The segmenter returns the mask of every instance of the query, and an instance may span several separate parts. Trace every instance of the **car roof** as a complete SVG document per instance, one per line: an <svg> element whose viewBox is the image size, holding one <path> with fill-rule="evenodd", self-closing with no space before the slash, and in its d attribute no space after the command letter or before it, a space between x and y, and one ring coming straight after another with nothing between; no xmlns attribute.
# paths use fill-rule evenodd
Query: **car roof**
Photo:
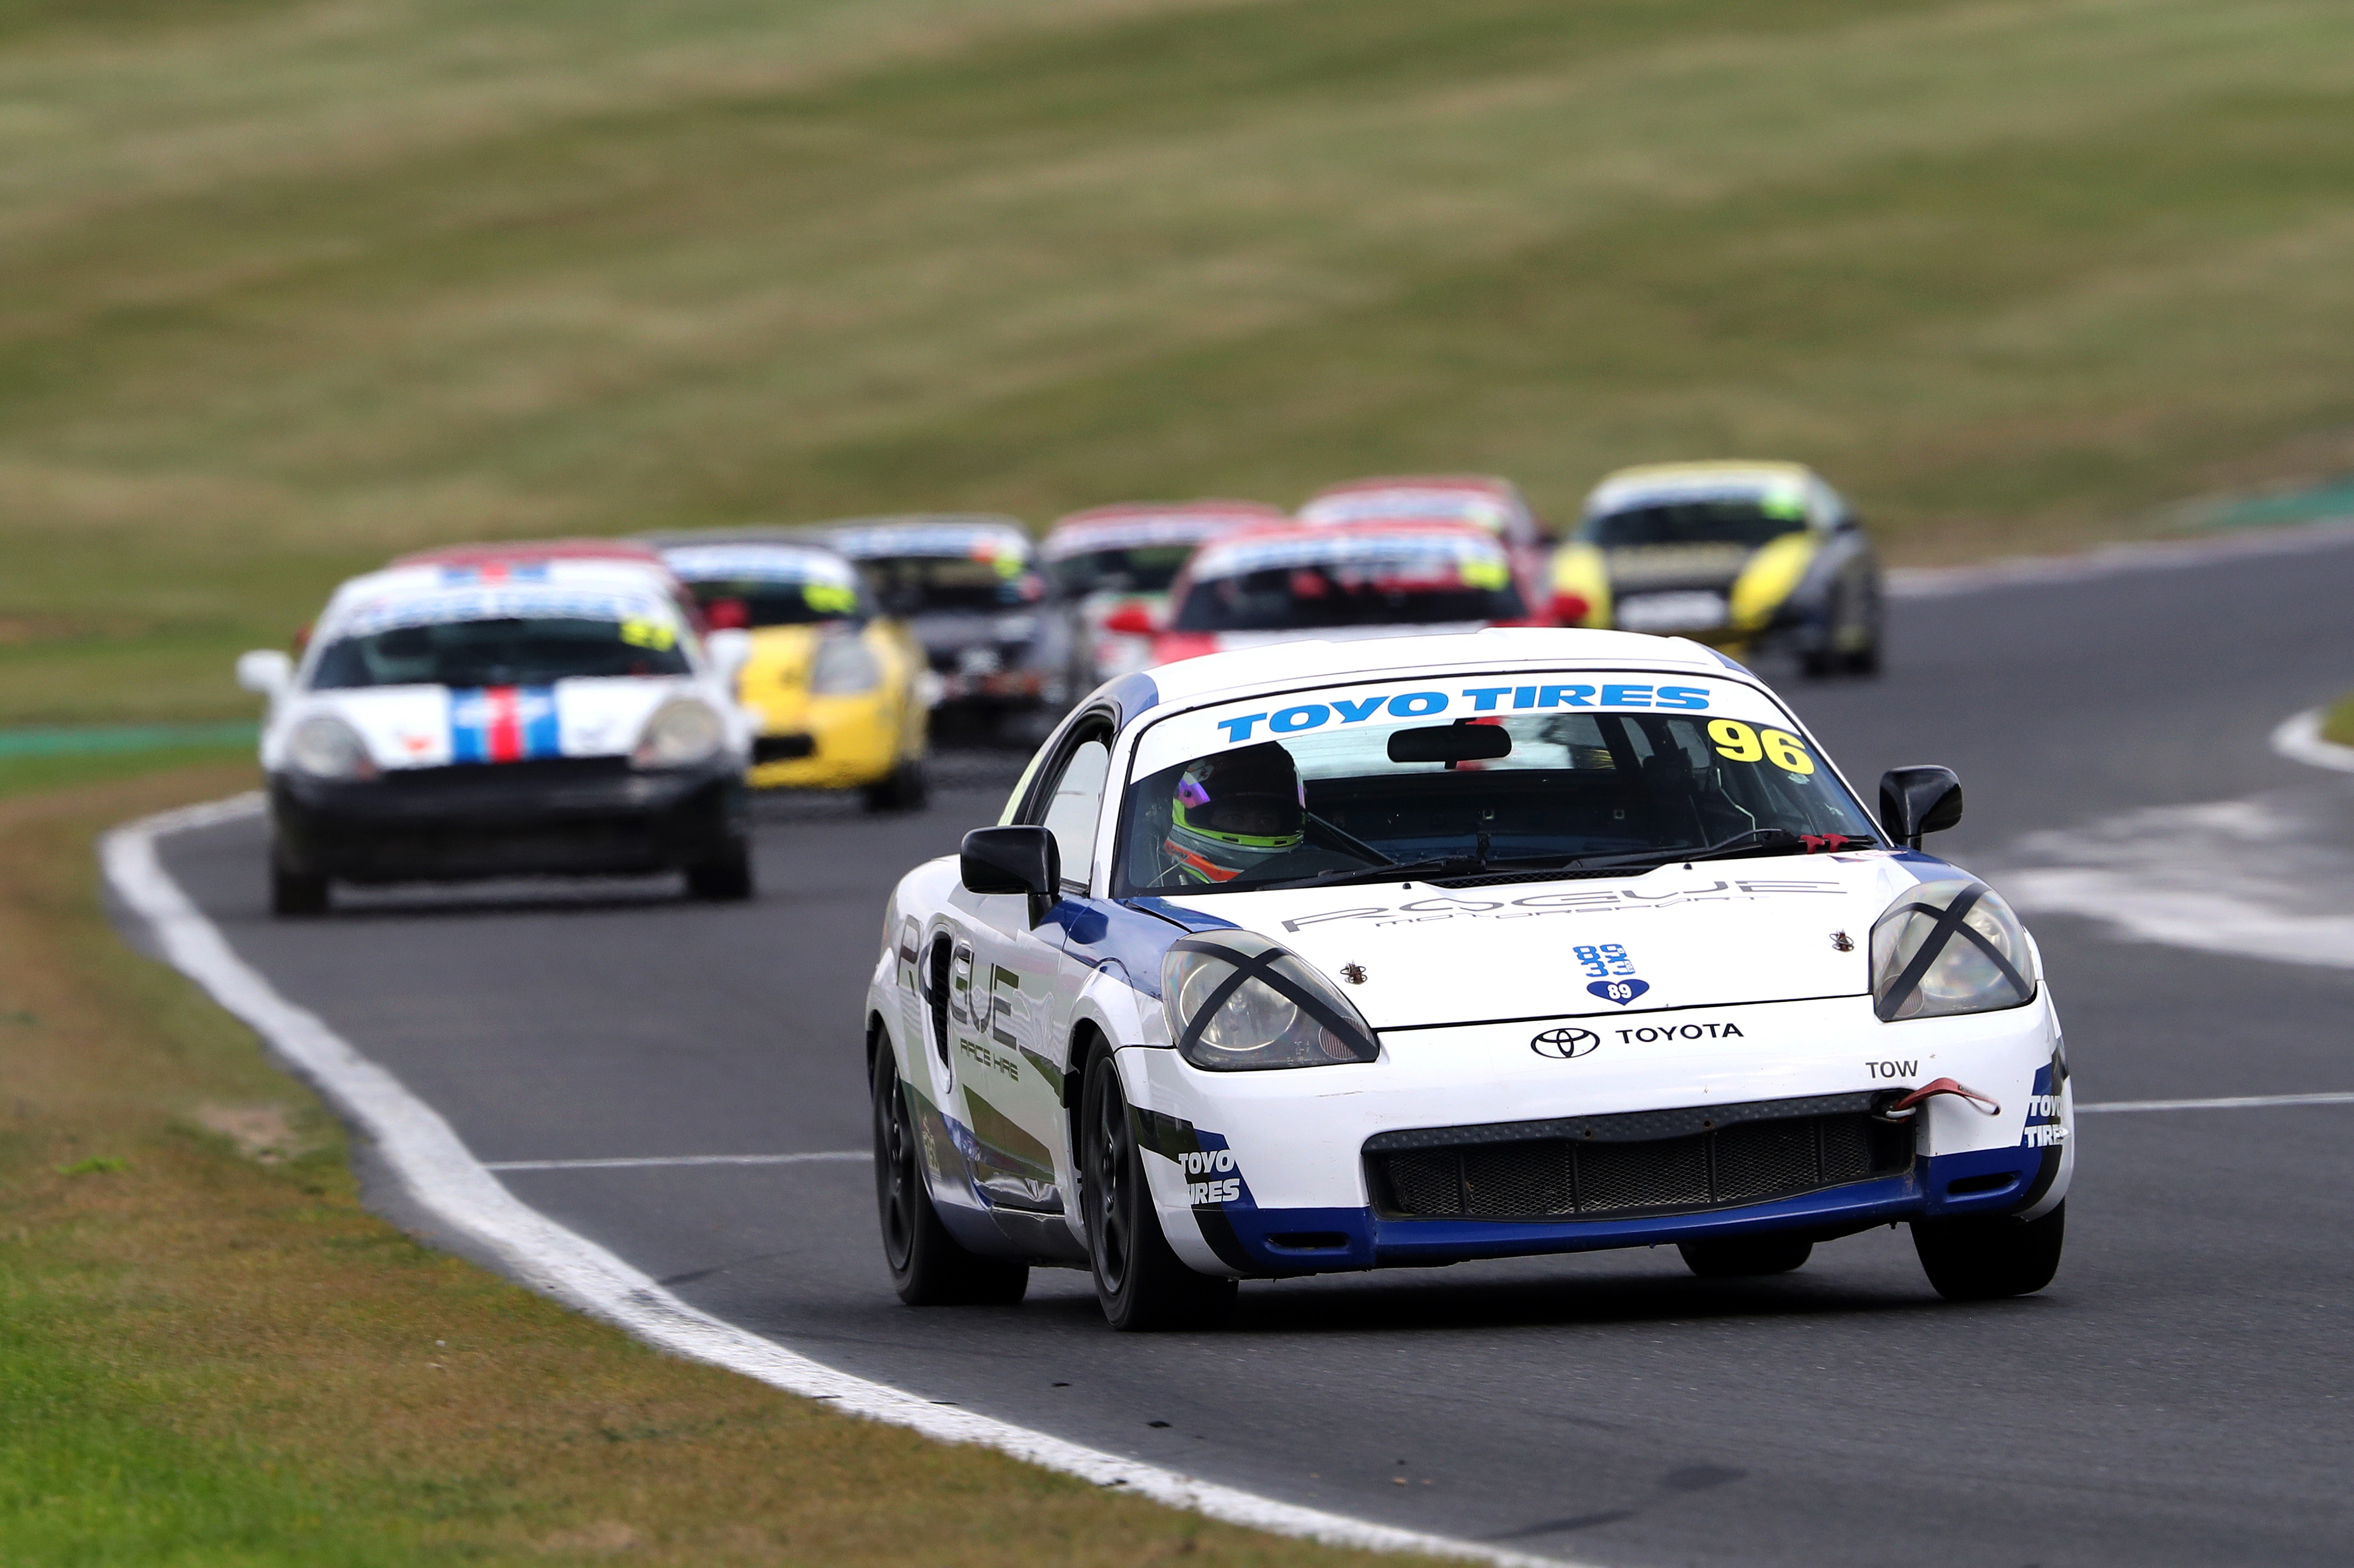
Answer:
<svg viewBox="0 0 2354 1568"><path fill-rule="evenodd" d="M1225 553L1247 551L1258 546L1297 544L1301 547L1296 565L1306 565L1319 557L1336 560L1365 553L1369 545L1386 539L1447 539L1500 554L1506 546L1495 533L1456 518L1389 518L1343 528L1294 522L1225 535L1206 544L1187 568L1189 576L1197 564L1217 565Z"/></svg>
<svg viewBox="0 0 2354 1568"><path fill-rule="evenodd" d="M1302 503L1296 514L1303 521L1323 524L1364 520L1362 514L1347 503L1355 499L1372 503L1378 497L1394 495L1400 507L1416 505L1416 497L1450 494L1488 497L1500 503L1507 513L1532 524L1533 514L1519 486L1508 479L1492 474L1440 474L1372 476L1325 486ZM1434 507L1432 515L1447 514Z"/></svg>
<svg viewBox="0 0 2354 1568"><path fill-rule="evenodd" d="M398 556L387 565L393 567L427 565L473 566L563 560L635 561L660 570L663 564L659 554L652 546L630 538L571 537L544 540L494 541L436 546Z"/></svg>
<svg viewBox="0 0 2354 1568"><path fill-rule="evenodd" d="M1509 669L1518 665L1549 668L1594 667L1735 678L1756 683L1744 668L1691 640L1619 631L1547 628L1492 628L1470 633L1426 634L1341 641L1306 639L1192 658L1146 672L1163 705L1190 706L1247 697L1257 692L1296 689L1300 683Z"/></svg>
<svg viewBox="0 0 2354 1568"><path fill-rule="evenodd" d="M666 606L684 618L686 614L677 579L657 561L648 565L636 558L579 557L542 560L398 564L348 579L335 589L319 620L324 630L358 609L486 591L504 593L524 599L580 595Z"/></svg>
<svg viewBox="0 0 2354 1568"><path fill-rule="evenodd" d="M1742 498L1771 493L1787 493L1794 490L1808 499L1810 512L1837 507L1837 496L1812 469L1801 463L1776 461L1716 460L1631 466L1610 472L1595 488L1585 502L1585 516L1592 517L1673 499Z"/></svg>
<svg viewBox="0 0 2354 1568"><path fill-rule="evenodd" d="M676 543L666 544L663 550L663 562L684 581L743 577L782 573L798 577L814 569L830 578L847 582L855 581L855 567L848 557L821 540L756 536L716 537L684 536Z"/></svg>
<svg viewBox="0 0 2354 1568"><path fill-rule="evenodd" d="M1032 552L1034 541L1020 521L1009 516L981 514L918 514L841 520L821 525L824 539L854 560L895 556L969 556L976 546L1015 546L1025 557Z"/></svg>
<svg viewBox="0 0 2354 1568"><path fill-rule="evenodd" d="M1235 530L1288 520L1282 509L1259 502L1207 498L1176 503L1125 503L1090 508L1066 514L1051 525L1041 545L1041 555L1049 561L1090 550L1149 545L1194 543Z"/></svg>

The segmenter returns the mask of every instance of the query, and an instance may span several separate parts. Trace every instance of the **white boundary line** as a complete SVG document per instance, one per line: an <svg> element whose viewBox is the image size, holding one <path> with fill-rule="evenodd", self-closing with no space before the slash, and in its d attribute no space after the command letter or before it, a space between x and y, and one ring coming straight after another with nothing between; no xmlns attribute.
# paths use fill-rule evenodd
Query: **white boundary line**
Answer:
<svg viewBox="0 0 2354 1568"><path fill-rule="evenodd" d="M770 1166L813 1162L871 1162L873 1156L868 1150L774 1154L717 1155L488 1161L482 1162L482 1169L493 1171L533 1171L717 1166Z"/></svg>
<svg viewBox="0 0 2354 1568"><path fill-rule="evenodd" d="M2317 708L2292 715L2274 728L2269 741L2274 752L2289 759L2328 769L2354 773L2354 748L2327 740L2321 736L2327 710Z"/></svg>
<svg viewBox="0 0 2354 1568"><path fill-rule="evenodd" d="M2147 541L2105 546L2075 555L2017 557L1978 565L1943 567L1891 569L1887 575L1887 592L1895 599L1927 599L2010 587L2082 581L2141 571L2197 567L2220 560L2290 555L2354 544L2354 519L2339 518L2287 527L2193 539Z"/></svg>
<svg viewBox="0 0 2354 1568"><path fill-rule="evenodd" d="M250 794L142 819L109 832L99 846L106 877L118 896L151 927L164 957L256 1032L366 1136L420 1206L498 1259L504 1272L525 1285L673 1353L721 1366L783 1390L940 1440L984 1446L1043 1467L1242 1526L1340 1546L1479 1561L1507 1568L1564 1568L1563 1562L1384 1525L1281 1501L1063 1440L834 1370L692 1307L615 1255L517 1201L469 1151L444 1118L308 1011L291 1003L241 958L164 869L154 845L158 837L258 813L262 799Z"/></svg>
<svg viewBox="0 0 2354 1568"><path fill-rule="evenodd" d="M2354 1091L2230 1097L2108 1102L2079 1105L2073 1107L2077 1114L2166 1111L2190 1109L2253 1108L2310 1105L2354 1104Z"/></svg>

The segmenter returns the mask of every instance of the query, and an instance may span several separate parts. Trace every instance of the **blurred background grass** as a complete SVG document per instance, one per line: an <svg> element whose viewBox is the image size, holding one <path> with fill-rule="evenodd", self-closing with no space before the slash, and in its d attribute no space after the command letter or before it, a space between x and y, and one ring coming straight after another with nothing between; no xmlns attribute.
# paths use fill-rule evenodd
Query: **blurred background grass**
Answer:
<svg viewBox="0 0 2354 1568"><path fill-rule="evenodd" d="M1291 503L1328 478L1424 466L1503 471L1564 518L1599 471L1624 461L1737 453L1813 461L1856 497L1896 560L1935 562L2167 527L2185 501L2354 470L2354 10L2338 0L0 0L0 723L211 717L250 711L228 677L238 648L282 641L340 576L428 540L945 506L1049 514L1115 497L1218 492Z"/></svg>

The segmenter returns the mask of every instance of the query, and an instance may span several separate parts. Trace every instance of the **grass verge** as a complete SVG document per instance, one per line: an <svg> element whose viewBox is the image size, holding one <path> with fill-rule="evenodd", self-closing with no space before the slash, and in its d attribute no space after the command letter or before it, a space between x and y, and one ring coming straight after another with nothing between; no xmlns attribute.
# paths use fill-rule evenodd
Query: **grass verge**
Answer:
<svg viewBox="0 0 2354 1568"><path fill-rule="evenodd" d="M1556 517L1615 463L1702 455L1796 456L1829 471L1904 562L2057 547L2158 526L2168 503L2354 470L2354 274L2353 8L2328 0L0 0L0 724L240 714L228 663L240 646L281 643L338 577L404 546L464 535L815 516L918 505L1052 512L1127 495L1237 493L1288 503L1334 476L1427 465L1511 472Z"/></svg>
<svg viewBox="0 0 2354 1568"><path fill-rule="evenodd" d="M1265 1537L1113 1494L991 1455L843 1417L733 1375L663 1357L461 1262L424 1249L360 1208L335 1124L304 1091L265 1062L250 1036L168 969L128 952L107 925L96 895L91 836L113 821L249 785L250 766L214 765L0 800L0 1562L71 1568L171 1563L176 1568L323 1568L425 1563L1129 1564L1163 1559L1320 1568L1384 1560Z"/></svg>

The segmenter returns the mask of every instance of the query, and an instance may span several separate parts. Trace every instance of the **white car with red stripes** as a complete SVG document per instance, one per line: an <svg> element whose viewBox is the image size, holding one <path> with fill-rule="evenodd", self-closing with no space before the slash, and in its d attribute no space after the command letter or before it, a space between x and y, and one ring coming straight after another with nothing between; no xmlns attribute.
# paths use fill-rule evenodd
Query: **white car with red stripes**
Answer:
<svg viewBox="0 0 2354 1568"><path fill-rule="evenodd" d="M732 694L744 633L698 634L685 597L660 563L502 548L460 561L400 565L344 583L318 620L299 662L274 650L249 652L238 661L240 683L270 699L260 743L271 816L270 888L276 914L323 913L334 884L681 871L697 896L741 899L752 891L744 787L751 726Z"/></svg>
<svg viewBox="0 0 2354 1568"><path fill-rule="evenodd" d="M1303 641L1196 659L1109 682L1077 707L1033 760L999 822L903 878L888 905L865 1020L885 1257L907 1301L1016 1300L1034 1266L1087 1268L1115 1327L1173 1327L1217 1318L1243 1279L1672 1244L1701 1276L1776 1274L1803 1266L1815 1246L1886 1224L1908 1224L1931 1286L1956 1299L2036 1291L2058 1268L2073 1151L2066 1053L2036 946L1999 893L1920 845L1961 817L1960 783L1942 767L1892 770L1870 811L1795 713L1749 671L1693 641L1611 631L1518 628L1358 642Z"/></svg>

